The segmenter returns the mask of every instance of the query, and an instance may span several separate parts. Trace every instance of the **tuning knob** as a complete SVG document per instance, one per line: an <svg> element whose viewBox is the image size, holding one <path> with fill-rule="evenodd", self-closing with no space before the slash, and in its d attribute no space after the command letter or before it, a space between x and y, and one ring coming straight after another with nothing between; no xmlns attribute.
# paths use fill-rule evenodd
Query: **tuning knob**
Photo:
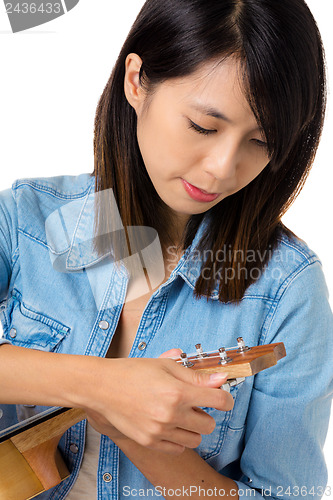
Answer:
<svg viewBox="0 0 333 500"><path fill-rule="evenodd" d="M251 349L250 347L246 346L244 341L242 337L238 337L237 340L238 348L237 352L245 352Z"/></svg>
<svg viewBox="0 0 333 500"><path fill-rule="evenodd" d="M224 347L220 347L222 348L219 348L220 362L218 363L223 365L228 363L232 361L232 359L231 358L227 356L227 353Z"/></svg>
<svg viewBox="0 0 333 500"><path fill-rule="evenodd" d="M200 343L196 344L195 346L197 354L197 358L202 358L207 356L208 354L204 352L203 351L202 347Z"/></svg>
<svg viewBox="0 0 333 500"><path fill-rule="evenodd" d="M191 362L189 360L186 353L181 353L180 358L181 356L182 361L182 365L185 367L190 367L195 365Z"/></svg>

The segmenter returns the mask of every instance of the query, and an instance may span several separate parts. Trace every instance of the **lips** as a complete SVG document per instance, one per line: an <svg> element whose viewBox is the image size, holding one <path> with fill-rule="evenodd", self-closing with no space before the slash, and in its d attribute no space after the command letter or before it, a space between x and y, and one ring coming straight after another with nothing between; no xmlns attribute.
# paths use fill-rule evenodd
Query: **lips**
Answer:
<svg viewBox="0 0 333 500"><path fill-rule="evenodd" d="M205 194L214 195L217 193L211 193L200 188L196 188L198 189ZM192 186L195 187L197 186Z"/></svg>
<svg viewBox="0 0 333 500"><path fill-rule="evenodd" d="M210 193L195 186L194 186L183 179L181 179L184 187L189 196L196 201L203 202L210 202L215 200L220 194L221 193Z"/></svg>

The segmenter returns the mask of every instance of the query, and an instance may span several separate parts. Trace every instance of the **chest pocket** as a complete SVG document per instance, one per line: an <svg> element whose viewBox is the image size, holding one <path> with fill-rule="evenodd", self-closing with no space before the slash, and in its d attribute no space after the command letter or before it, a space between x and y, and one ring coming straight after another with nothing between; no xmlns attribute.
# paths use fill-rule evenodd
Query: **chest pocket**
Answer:
<svg viewBox="0 0 333 500"><path fill-rule="evenodd" d="M229 423L233 414L233 409L227 412L221 411L214 408L206 407L201 407L204 411L214 418L216 425L214 431L210 434L206 435L202 435L202 440L200 445L195 449L203 459L207 460L219 454L222 448L229 431ZM230 393L235 401L240 385L230 387Z"/></svg>
<svg viewBox="0 0 333 500"><path fill-rule="evenodd" d="M26 306L18 294L8 299L6 307L3 312L3 320L4 332L3 336L17 346L32 348L45 351L56 351L60 343L70 333L70 328L56 320L46 315L36 311Z"/></svg>

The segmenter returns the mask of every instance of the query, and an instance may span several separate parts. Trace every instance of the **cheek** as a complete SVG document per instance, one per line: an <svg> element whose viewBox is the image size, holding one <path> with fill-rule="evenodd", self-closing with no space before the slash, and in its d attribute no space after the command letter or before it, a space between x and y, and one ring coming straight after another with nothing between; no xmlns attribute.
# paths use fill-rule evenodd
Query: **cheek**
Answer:
<svg viewBox="0 0 333 500"><path fill-rule="evenodd" d="M240 170L240 174L238 178L239 190L245 187L253 181L256 177L260 175L263 170L267 167L269 161L266 156L265 158L258 158L254 161L250 162L250 161L245 162Z"/></svg>
<svg viewBox="0 0 333 500"><path fill-rule="evenodd" d="M186 136L182 128L178 126L174 127L170 121L166 120L155 119L151 116L150 118L138 124L137 131L138 144L145 164L148 171L152 173L158 170L160 175L166 174L174 172L175 174L180 173L188 168L188 166L194 163L194 155L193 148L188 147L186 141Z"/></svg>
<svg viewBox="0 0 333 500"><path fill-rule="evenodd" d="M248 178L249 176L250 181L257 177L266 167L269 162L269 160L265 152L260 150L256 153L253 153L253 156L249 160L247 172Z"/></svg>

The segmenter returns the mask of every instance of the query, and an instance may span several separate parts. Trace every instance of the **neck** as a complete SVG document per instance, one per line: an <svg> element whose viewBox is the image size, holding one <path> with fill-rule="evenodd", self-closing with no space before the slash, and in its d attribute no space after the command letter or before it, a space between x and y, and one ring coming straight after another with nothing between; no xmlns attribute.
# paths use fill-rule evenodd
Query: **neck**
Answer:
<svg viewBox="0 0 333 500"><path fill-rule="evenodd" d="M171 246L176 247L177 251L182 251L182 243L185 230L187 223L191 216L187 214L177 214L174 212L170 212L170 222L168 234L169 236L169 240L168 244Z"/></svg>

